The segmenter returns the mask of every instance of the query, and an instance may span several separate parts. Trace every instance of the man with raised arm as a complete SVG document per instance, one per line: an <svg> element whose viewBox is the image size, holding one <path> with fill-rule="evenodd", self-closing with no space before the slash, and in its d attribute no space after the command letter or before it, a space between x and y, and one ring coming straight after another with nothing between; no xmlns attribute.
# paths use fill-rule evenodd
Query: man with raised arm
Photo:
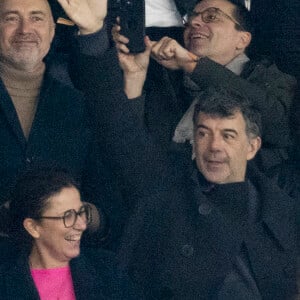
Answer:
<svg viewBox="0 0 300 300"><path fill-rule="evenodd" d="M101 155L96 148L93 135L82 94L77 90L66 85L54 79L49 72L49 67L45 60L54 36L55 26L49 5L46 0L2 0L0 4L0 90L1 97L0 110L0 135L2 142L0 149L0 184L1 226L5 226L9 195L18 174L31 165L45 163L53 163L69 169L74 176L81 184L84 200L92 202L101 207L104 197L110 197L104 186L109 181L100 159ZM79 23L80 35L77 40L79 46L83 43L89 31ZM85 2L76 4L82 15ZM88 18L89 24L93 22L93 18ZM102 25L95 22L100 30ZM96 21L100 16L95 16Z"/></svg>
<svg viewBox="0 0 300 300"><path fill-rule="evenodd" d="M263 144L255 160L260 169L265 171L285 161L288 157L288 150L291 145L289 125L289 112L293 97L296 83L293 77L281 72L271 60L265 58L258 60L250 60L247 54L247 49L251 42L253 25L251 17L247 9L234 0L203 0L198 2L185 19L184 48L177 41L166 36L159 41L152 49L152 57L157 63L150 63L144 88L145 92L145 110L144 115L145 123L154 137L167 149L184 150L190 154L192 148L187 146L193 139L192 135L193 129L192 118L194 105L199 99L201 102L201 93L208 87L222 87L239 91L245 94L262 116L263 130ZM115 32L115 40L123 44L122 51L126 51L127 37L121 37ZM276 130L273 126L276 119Z"/></svg>
<svg viewBox="0 0 300 300"><path fill-rule="evenodd" d="M295 256L295 213L293 200L255 169L248 167L247 162L255 156L261 145L261 133L260 116L249 100L238 92L217 87L206 90L203 94L203 101L197 105L194 117L194 150L196 163L189 169L182 169L178 160L174 166L172 160L155 142L145 128L135 104L141 98L151 50L156 45L146 38L146 51L138 55L120 53L123 69L125 95L119 82L121 73L113 50L97 58L86 53L77 59L80 83L85 92L98 134L98 141L104 144L113 169L128 199L134 200L135 211L128 222L119 252L120 262L146 294L146 299L283 299L291 297L296 293ZM93 49L102 42L101 31L92 35L100 37L98 43L86 45Z"/></svg>

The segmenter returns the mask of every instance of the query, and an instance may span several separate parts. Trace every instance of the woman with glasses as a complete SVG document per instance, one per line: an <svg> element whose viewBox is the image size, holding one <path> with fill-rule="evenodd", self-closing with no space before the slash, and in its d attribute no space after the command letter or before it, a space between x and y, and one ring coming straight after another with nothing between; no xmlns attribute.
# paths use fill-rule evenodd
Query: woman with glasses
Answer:
<svg viewBox="0 0 300 300"><path fill-rule="evenodd" d="M77 183L67 172L59 168L39 167L26 172L18 180L10 202L10 224L9 236L13 241L13 250L14 256L10 254L11 259L0 268L0 299L63 299L67 300L76 299L135 299L133 289L126 276L118 271L113 255L105 251L96 249L85 249L81 252L80 244L82 236L87 227L92 220L91 206L82 202Z"/></svg>

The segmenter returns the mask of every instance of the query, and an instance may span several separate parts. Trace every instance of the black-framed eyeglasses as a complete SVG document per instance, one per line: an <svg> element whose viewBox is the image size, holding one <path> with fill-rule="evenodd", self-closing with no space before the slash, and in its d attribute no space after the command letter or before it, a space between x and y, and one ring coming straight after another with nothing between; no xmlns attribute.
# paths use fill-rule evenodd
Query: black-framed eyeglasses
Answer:
<svg viewBox="0 0 300 300"><path fill-rule="evenodd" d="M42 216L36 219L44 219L63 220L64 227L68 228L73 227L77 220L78 215L87 225L91 223L92 219L91 211L92 209L90 205L86 204L85 204L77 211L73 209L68 210L64 212L63 216Z"/></svg>
<svg viewBox="0 0 300 300"><path fill-rule="evenodd" d="M230 20L242 30L244 30L240 23L235 20L230 16L224 12L220 9L215 7L210 7L204 10L205 11L199 12L193 11L189 13L183 18L183 23L187 28L196 17L201 16L202 21L206 23L213 23L218 22L221 18L222 16Z"/></svg>

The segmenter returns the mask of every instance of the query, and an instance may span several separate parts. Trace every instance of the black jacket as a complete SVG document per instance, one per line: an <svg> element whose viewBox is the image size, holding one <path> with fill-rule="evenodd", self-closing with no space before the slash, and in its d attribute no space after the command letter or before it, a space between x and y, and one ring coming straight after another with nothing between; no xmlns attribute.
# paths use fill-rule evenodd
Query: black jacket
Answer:
<svg viewBox="0 0 300 300"><path fill-rule="evenodd" d="M249 270L251 269L254 280L263 299L289 299L296 293L295 262L295 209L294 202L283 192L262 175L256 172L249 175L259 195L258 219L252 224L247 223L247 207L248 201L243 202L243 191L240 195L224 194L220 201L214 202L210 201L210 192L199 194L195 188L195 183L189 178L166 191L160 192L153 191L152 195L138 201L136 212L131 218L122 242L119 254L124 267L135 280L144 287L147 299L260 299L251 297L248 291L240 290L237 285L233 283L232 296L226 298L223 294L219 294L226 278L233 269L242 244L246 250ZM220 188L222 193L227 188L221 184Z"/></svg>
<svg viewBox="0 0 300 300"><path fill-rule="evenodd" d="M114 255L103 250L98 251L94 250L86 249L80 256L71 260L70 265L76 299L79 300L122 299L139 299L132 284L129 280L127 276L118 269ZM40 299L32 278L30 272L27 256L21 254L12 261L9 261L0 267L0 298L7 300L36 300Z"/></svg>
<svg viewBox="0 0 300 300"><path fill-rule="evenodd" d="M0 137L2 141L0 148L0 206L9 199L9 194L19 173L33 164L46 163L55 163L70 170L82 187L83 199L94 203L100 209L102 199L109 194L106 189L109 173L107 169L105 170L100 159L101 155L96 146L87 113L83 96L80 92L54 79L46 72L38 101L37 108L28 140L25 139L14 105L2 81L0 81L0 93L1 97L0 110ZM1 218L1 226L5 226L5 219ZM5 208L3 212L5 216Z"/></svg>

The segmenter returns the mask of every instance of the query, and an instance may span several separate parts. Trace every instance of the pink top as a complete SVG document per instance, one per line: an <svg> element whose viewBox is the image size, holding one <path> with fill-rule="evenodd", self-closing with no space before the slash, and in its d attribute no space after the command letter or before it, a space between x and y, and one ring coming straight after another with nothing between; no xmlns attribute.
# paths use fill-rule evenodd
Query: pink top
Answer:
<svg viewBox="0 0 300 300"><path fill-rule="evenodd" d="M38 291L41 300L76 300L70 268L71 267L67 266L63 267L48 269L31 269L31 274Z"/></svg>

